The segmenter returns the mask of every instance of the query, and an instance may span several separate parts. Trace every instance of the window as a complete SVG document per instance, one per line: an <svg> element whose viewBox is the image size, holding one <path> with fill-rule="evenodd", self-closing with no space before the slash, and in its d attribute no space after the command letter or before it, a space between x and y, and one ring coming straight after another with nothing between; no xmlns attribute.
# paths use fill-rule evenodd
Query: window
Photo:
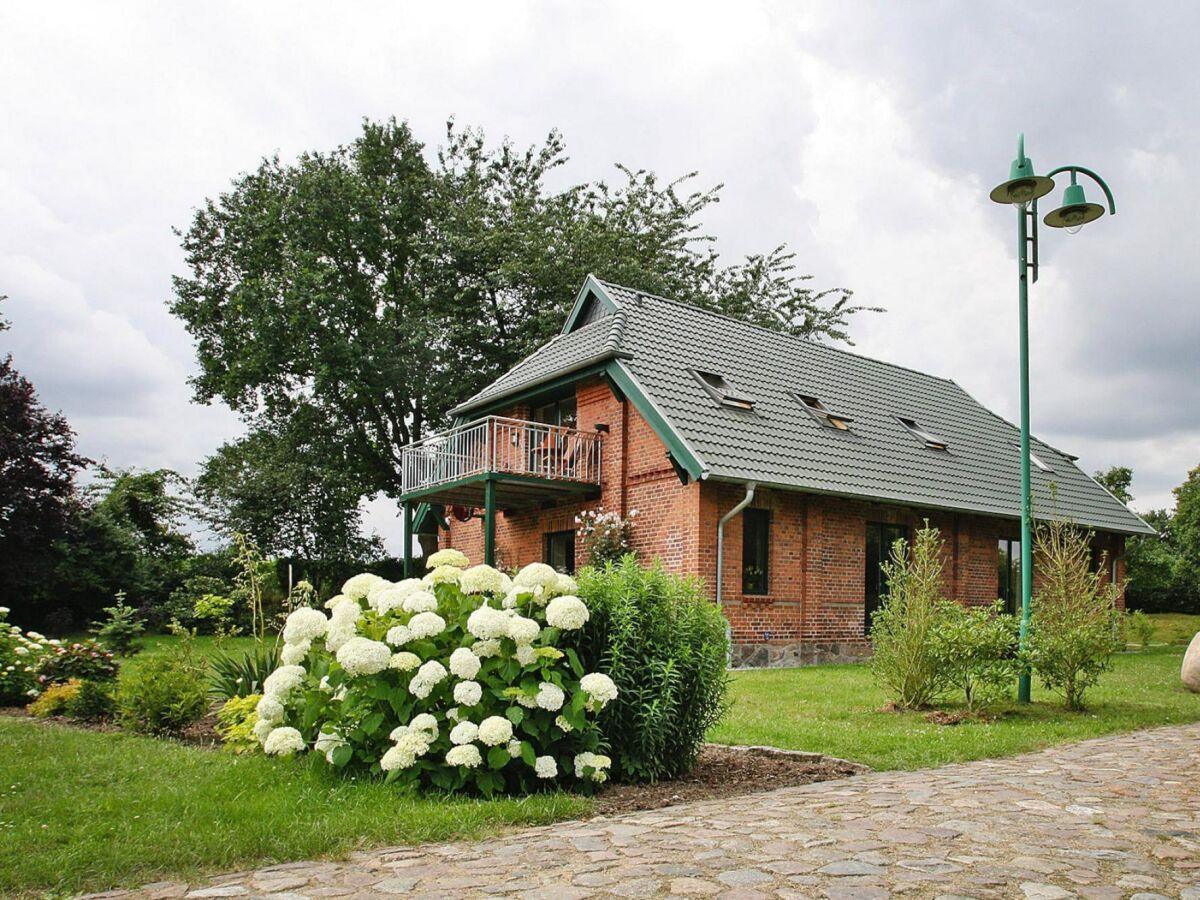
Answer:
<svg viewBox="0 0 1200 900"><path fill-rule="evenodd" d="M697 370L691 370L693 375L710 394L722 405L738 409L753 410L755 401L738 389L721 375Z"/></svg>
<svg viewBox="0 0 1200 900"><path fill-rule="evenodd" d="M803 408L823 425L836 430L849 431L849 425L853 420L846 416L829 410L815 397L798 394L791 395L801 404Z"/></svg>
<svg viewBox="0 0 1200 900"><path fill-rule="evenodd" d="M1049 472L1053 472L1052 468L1047 464L1031 449L1030 452L1030 459L1033 465L1042 471ZM1020 443L1013 446L1015 446L1020 453Z"/></svg>
<svg viewBox="0 0 1200 900"><path fill-rule="evenodd" d="M868 523L866 525L865 570L864 633L869 634L871 630L873 614L880 606L888 591L887 579L882 565L890 559L893 547L896 541L909 541L909 531L906 526L883 523Z"/></svg>
<svg viewBox="0 0 1200 900"><path fill-rule="evenodd" d="M576 396L572 395L534 408L532 412L532 420L539 423L574 428L577 422L577 403Z"/></svg>
<svg viewBox="0 0 1200 900"><path fill-rule="evenodd" d="M998 542L998 596L1006 613L1015 614L1020 609L1022 589L1021 566L1021 544L1019 540L1001 538Z"/></svg>
<svg viewBox="0 0 1200 900"><path fill-rule="evenodd" d="M768 594L770 513L767 509L749 508L743 512L742 594L757 595Z"/></svg>
<svg viewBox="0 0 1200 900"><path fill-rule="evenodd" d="M560 572L568 574L573 574L575 570L575 533L572 529L563 531L551 532L545 535L545 558L548 564Z"/></svg>
<svg viewBox="0 0 1200 900"><path fill-rule="evenodd" d="M902 425L928 448L944 451L948 449L948 443L922 427L914 420L910 418L901 417L897 417Z"/></svg>

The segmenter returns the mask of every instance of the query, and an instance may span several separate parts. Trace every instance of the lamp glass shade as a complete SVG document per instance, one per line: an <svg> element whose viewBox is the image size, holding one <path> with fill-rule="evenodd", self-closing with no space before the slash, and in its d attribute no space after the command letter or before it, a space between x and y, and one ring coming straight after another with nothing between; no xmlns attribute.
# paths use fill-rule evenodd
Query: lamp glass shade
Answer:
<svg viewBox="0 0 1200 900"><path fill-rule="evenodd" d="M1031 161L1027 156L1013 161L1010 171L1010 179L994 188L989 195L993 201L1002 204L1025 205L1049 193L1055 187L1052 179L1035 175Z"/></svg>
<svg viewBox="0 0 1200 900"><path fill-rule="evenodd" d="M1043 221L1048 227L1065 228L1073 233L1084 225L1101 217L1106 210L1099 204L1087 202L1082 185L1073 184L1068 186L1064 194L1062 205L1045 216Z"/></svg>

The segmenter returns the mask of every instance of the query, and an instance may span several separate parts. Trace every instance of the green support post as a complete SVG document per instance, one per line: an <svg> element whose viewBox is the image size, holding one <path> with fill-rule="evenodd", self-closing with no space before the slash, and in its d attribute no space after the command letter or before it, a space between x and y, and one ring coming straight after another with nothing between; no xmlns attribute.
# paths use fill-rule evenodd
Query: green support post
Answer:
<svg viewBox="0 0 1200 900"><path fill-rule="evenodd" d="M412 511L410 502L402 501L403 530L403 572L405 578L412 577Z"/></svg>
<svg viewBox="0 0 1200 900"><path fill-rule="evenodd" d="M484 483L485 491L484 556L485 565L495 566L495 494L496 484L492 478L488 478Z"/></svg>
<svg viewBox="0 0 1200 900"><path fill-rule="evenodd" d="M1021 582L1022 600L1019 637L1021 651L1026 650L1031 617L1032 585L1031 506L1029 362L1028 293L1029 270L1027 258L1028 246L1027 224L1029 213L1026 208L1018 205L1019 277L1019 349L1021 428L1020 433L1021 468ZM1019 674L1018 701L1027 704L1031 699L1031 672L1026 668Z"/></svg>

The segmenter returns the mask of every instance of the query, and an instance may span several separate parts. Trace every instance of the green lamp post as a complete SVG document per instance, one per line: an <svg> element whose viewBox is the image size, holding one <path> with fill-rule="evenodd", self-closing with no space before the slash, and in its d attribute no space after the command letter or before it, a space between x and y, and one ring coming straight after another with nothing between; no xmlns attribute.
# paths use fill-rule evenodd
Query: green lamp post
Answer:
<svg viewBox="0 0 1200 900"><path fill-rule="evenodd" d="M1037 202L1055 188L1054 176L1069 172L1070 184L1065 191L1062 205L1045 216L1043 224L1076 233L1086 224L1099 218L1106 211L1102 205L1087 202L1082 185L1078 184L1078 175L1083 174L1095 181L1106 197L1110 214L1116 213L1113 195L1105 182L1096 173L1079 166L1065 166L1054 169L1045 176L1036 176L1031 160L1024 154L1024 134L1018 137L1017 156L1011 166L1009 179L992 190L989 196L994 202L1016 206L1018 218L1019 340L1021 425L1020 438L1021 464L1021 595L1020 648L1026 650L1031 616L1032 584L1032 508L1030 474L1030 425L1028 359L1028 285L1038 277ZM1031 673L1026 669L1019 677L1018 700L1029 703L1031 695Z"/></svg>

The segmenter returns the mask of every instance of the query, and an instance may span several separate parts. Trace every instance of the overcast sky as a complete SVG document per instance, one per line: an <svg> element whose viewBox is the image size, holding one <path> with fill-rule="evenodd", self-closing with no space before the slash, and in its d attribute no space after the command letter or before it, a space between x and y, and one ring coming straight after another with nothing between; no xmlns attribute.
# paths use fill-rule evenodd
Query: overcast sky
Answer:
<svg viewBox="0 0 1200 900"><path fill-rule="evenodd" d="M1042 271L1031 304L1034 433L1080 458L1084 470L1132 465L1136 508L1160 507L1200 458L1200 247L1193 214L1200 152L1200 103L1194 41L1200 30L1200 5L1192 3L881 3L407 3L39 3L0 5L0 292L13 327L0 341L49 406L67 414L84 453L114 465L169 466L194 475L198 461L241 430L229 410L190 404L191 341L164 306L183 263L172 227L186 226L195 207L270 154L329 148L354 139L363 117L404 119L434 147L449 116L527 145L557 126L567 139L572 180L612 177L616 161L673 176L698 168L702 185L724 182L723 199L703 223L731 258L788 242L818 287L844 286L888 313L853 322L859 351L955 379L993 411L1017 419L1015 213L987 201L987 190L1006 177L1019 130L1039 171L1073 162L1103 173L1117 194L1118 211L1073 236L1043 228ZM397 553L395 519L379 502L370 517Z"/></svg>

